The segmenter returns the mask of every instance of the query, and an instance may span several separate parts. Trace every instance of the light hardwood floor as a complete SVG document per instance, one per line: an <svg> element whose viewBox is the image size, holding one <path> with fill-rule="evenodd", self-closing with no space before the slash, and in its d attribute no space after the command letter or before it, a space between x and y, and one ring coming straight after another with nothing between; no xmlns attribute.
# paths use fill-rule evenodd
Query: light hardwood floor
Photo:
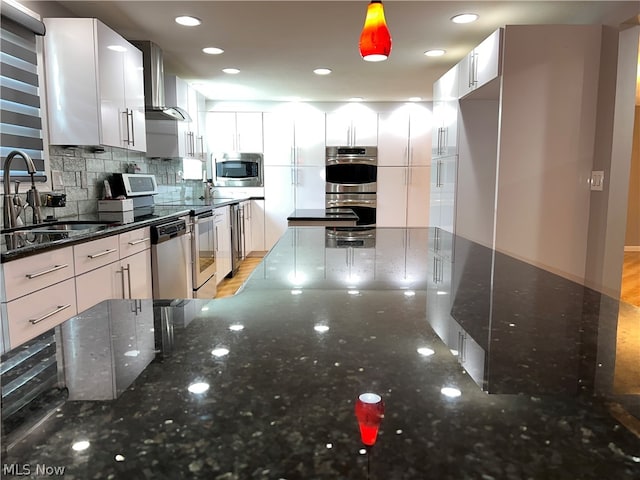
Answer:
<svg viewBox="0 0 640 480"><path fill-rule="evenodd" d="M640 252L632 251L624 252L624 258L623 273L621 295L621 300L627 303L640 307Z"/></svg>
<svg viewBox="0 0 640 480"><path fill-rule="evenodd" d="M236 274L230 278L225 278L217 287L216 298L228 297L234 295L262 259L261 257L246 257L241 263Z"/></svg>

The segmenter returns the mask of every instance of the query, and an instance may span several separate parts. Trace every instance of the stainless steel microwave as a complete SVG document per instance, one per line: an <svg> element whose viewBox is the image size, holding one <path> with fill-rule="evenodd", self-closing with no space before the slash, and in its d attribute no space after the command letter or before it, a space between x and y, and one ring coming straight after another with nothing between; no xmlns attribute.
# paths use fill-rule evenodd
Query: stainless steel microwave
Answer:
<svg viewBox="0 0 640 480"><path fill-rule="evenodd" d="M245 153L235 152L233 153L226 153L214 158L214 168L215 172L214 185L221 186L263 187L263 154L259 153Z"/></svg>

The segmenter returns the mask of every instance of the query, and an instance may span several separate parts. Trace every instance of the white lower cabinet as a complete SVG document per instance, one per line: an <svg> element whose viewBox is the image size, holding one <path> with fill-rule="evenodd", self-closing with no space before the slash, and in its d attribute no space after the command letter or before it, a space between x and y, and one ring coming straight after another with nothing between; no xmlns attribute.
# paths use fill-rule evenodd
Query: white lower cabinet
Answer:
<svg viewBox="0 0 640 480"><path fill-rule="evenodd" d="M77 311L82 312L106 299L152 299L152 287L150 233L147 227L73 246L76 275Z"/></svg>
<svg viewBox="0 0 640 480"><path fill-rule="evenodd" d="M74 281L73 251L71 246L4 263L2 267L2 351L7 351L50 329L77 314Z"/></svg>
<svg viewBox="0 0 640 480"><path fill-rule="evenodd" d="M76 282L77 310L81 313L104 300L113 299L152 299L151 266L151 255L150 248L146 250L78 276Z"/></svg>
<svg viewBox="0 0 640 480"><path fill-rule="evenodd" d="M288 226L287 217L296 209L325 209L325 191L326 185L324 173L325 166L266 166L265 174L265 249L269 250L280 238Z"/></svg>
<svg viewBox="0 0 640 480"><path fill-rule="evenodd" d="M267 250L265 243L265 200L251 200L249 206L248 212L249 218L248 224L250 225L250 242L251 248L250 252L263 252Z"/></svg>
<svg viewBox="0 0 640 480"><path fill-rule="evenodd" d="M231 237L230 210L228 206L217 208L214 211L215 260L216 258L216 280L218 284L230 273L232 268L231 251Z"/></svg>
<svg viewBox="0 0 640 480"><path fill-rule="evenodd" d="M54 327L77 314L76 303L76 297L74 287L74 279L70 278L64 281L6 303L3 316L6 314L9 344L7 350L14 348Z"/></svg>

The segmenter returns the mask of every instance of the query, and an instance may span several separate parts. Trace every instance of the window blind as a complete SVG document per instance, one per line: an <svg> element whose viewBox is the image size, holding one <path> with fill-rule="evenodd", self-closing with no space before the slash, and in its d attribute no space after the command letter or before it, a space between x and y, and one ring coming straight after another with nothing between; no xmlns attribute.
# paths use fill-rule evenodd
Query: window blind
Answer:
<svg viewBox="0 0 640 480"><path fill-rule="evenodd" d="M36 34L44 35L44 24L27 15L7 2L3 2L0 27L0 175L4 176L4 163L7 156L12 150L22 150L31 157L38 173L34 177L37 182L47 181L45 166L43 146L38 73L38 56ZM26 165L22 158L18 156L13 159L11 166L11 178L20 181L30 181Z"/></svg>

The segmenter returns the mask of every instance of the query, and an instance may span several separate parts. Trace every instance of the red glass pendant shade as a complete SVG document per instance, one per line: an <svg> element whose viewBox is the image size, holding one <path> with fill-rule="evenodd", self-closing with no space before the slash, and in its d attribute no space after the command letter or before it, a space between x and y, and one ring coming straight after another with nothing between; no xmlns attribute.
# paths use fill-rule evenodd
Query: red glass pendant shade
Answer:
<svg viewBox="0 0 640 480"><path fill-rule="evenodd" d="M359 395L355 408L355 412L358 422L362 441L365 446L373 446L376 441L378 432L384 413L384 404L381 397L374 393L366 393Z"/></svg>
<svg viewBox="0 0 640 480"><path fill-rule="evenodd" d="M386 60L390 53L392 40L386 24L384 13L384 8L381 0L372 0L368 7L364 26L360 37L359 46L361 55L364 60L373 62Z"/></svg>

